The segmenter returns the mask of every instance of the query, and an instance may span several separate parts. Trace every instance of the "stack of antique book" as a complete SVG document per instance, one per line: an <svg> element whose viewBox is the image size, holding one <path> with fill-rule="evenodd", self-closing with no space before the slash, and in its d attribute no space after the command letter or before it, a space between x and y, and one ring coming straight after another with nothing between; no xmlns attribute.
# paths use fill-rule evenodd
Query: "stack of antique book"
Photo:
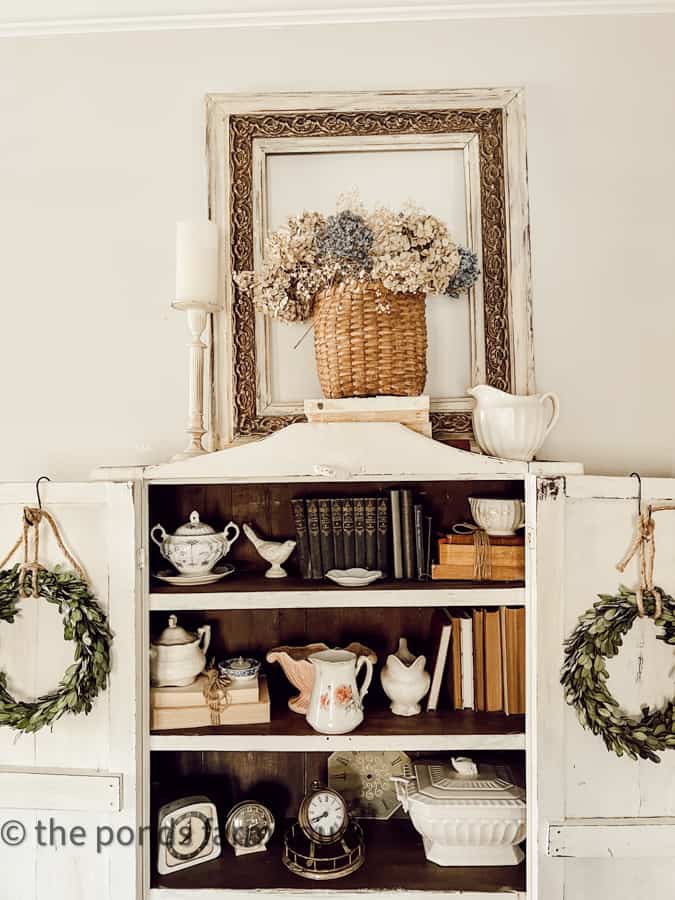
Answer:
<svg viewBox="0 0 675 900"><path fill-rule="evenodd" d="M150 693L151 717L151 730L161 730L264 723L270 721L270 699L266 678L260 677L250 683L239 685L232 683L223 688L209 691L210 676L202 673L192 684L180 687L152 687Z"/></svg>
<svg viewBox="0 0 675 900"><path fill-rule="evenodd" d="M345 570L355 567L381 571L384 577L422 580L429 577L431 548L431 518L424 515L422 504L416 501L411 489L393 489L383 495L327 498L299 498L292 500L297 542L298 556L302 577L306 579L321 579L331 569Z"/></svg>
<svg viewBox="0 0 675 900"><path fill-rule="evenodd" d="M427 711L437 710L439 702L447 702L450 708L513 714L525 714L525 657L526 650L525 627L525 610L522 606L478 609L440 609L435 612L432 621L433 656L431 662L432 681L427 700Z"/></svg>

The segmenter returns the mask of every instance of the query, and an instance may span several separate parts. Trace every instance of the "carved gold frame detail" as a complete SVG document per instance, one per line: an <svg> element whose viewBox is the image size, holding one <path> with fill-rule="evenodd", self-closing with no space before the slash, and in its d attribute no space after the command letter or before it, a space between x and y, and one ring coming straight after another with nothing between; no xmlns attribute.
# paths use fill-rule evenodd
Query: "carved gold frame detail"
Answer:
<svg viewBox="0 0 675 900"><path fill-rule="evenodd" d="M268 434L292 422L304 420L303 415L264 415L258 409L258 370L256 364L256 316L251 300L234 285L230 273L254 268L255 238L254 143L274 139L433 135L476 135L479 147L480 217L484 356L484 377L486 382L504 390L525 393L534 390L530 304L528 226L522 100L519 91L445 92L391 95L332 95L330 99L314 95L272 95L244 98L213 94L208 99L209 198L211 217L218 221L223 235L224 313L216 319L214 330L212 441L217 447L240 437ZM450 408L432 410L432 424L436 437L471 437L471 408L450 402ZM227 366L227 346L221 346L229 335L231 357Z"/></svg>

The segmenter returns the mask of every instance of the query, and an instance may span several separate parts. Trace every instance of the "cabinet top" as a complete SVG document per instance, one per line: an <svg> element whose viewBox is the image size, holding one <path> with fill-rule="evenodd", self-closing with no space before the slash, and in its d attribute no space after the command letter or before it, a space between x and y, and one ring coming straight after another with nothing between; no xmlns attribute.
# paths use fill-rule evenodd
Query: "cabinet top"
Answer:
<svg viewBox="0 0 675 900"><path fill-rule="evenodd" d="M415 479L422 477L443 479L478 478L522 478L526 475L580 474L584 471L580 464L558 463L528 463L494 458L461 450L426 437L396 423L299 423L291 425L261 440L235 445L226 449L183 460L153 466L97 469L93 477L108 480L134 479L187 482L196 481L258 479L337 481L363 480L384 478Z"/></svg>

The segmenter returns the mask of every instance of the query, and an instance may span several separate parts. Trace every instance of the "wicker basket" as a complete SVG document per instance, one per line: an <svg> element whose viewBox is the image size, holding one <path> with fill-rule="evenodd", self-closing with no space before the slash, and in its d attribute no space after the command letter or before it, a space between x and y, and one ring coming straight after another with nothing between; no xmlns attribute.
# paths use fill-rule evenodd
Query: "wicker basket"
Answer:
<svg viewBox="0 0 675 900"><path fill-rule="evenodd" d="M426 356L427 340L424 293L406 294L387 291L380 282L349 281L337 284L318 293L315 301L314 324L315 351L319 381L326 398L364 397L383 395L416 396L422 393L426 379Z"/></svg>

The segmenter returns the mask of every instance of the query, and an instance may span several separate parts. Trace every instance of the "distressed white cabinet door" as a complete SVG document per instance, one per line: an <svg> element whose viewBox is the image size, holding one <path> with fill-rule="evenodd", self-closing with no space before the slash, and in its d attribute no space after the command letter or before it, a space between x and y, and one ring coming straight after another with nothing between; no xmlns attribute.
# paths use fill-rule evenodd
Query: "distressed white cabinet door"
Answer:
<svg viewBox="0 0 675 900"><path fill-rule="evenodd" d="M650 900L675 894L675 750L663 754L661 763L637 762L608 753L601 739L582 729L572 708L566 706L559 681L564 639L573 630L579 615L592 606L598 593L614 593L622 582L633 589L638 583L637 563L633 562L622 576L615 567L633 539L637 509L637 479L572 476L537 480L536 546L531 552L536 575L531 637L535 644L534 704L531 723L535 778L528 802L536 803L537 853L532 896L540 900ZM658 641L652 619L637 620L619 655L608 664L610 689L628 712L639 712L642 703L659 704L675 693L673 649ZM675 511L656 513L656 582L668 593L675 594ZM675 496L675 479L643 479L643 502L671 501Z"/></svg>
<svg viewBox="0 0 675 900"><path fill-rule="evenodd" d="M136 638L135 514L132 485L105 483L67 484L42 484L42 501L56 519L67 546L85 568L98 601L107 614L114 637L109 688L98 697L89 716L65 716L52 727L29 736L0 727L0 898L6 900L136 900L137 863ZM61 619L56 608L42 599L22 599L15 624L0 623L0 668L8 674L10 691L18 698L33 698L54 688L73 657L73 643L64 641ZM22 507L36 505L34 485L0 485L0 558L19 534ZM45 524L41 531L41 561L50 566L65 562ZM11 847L23 827L26 839Z"/></svg>

